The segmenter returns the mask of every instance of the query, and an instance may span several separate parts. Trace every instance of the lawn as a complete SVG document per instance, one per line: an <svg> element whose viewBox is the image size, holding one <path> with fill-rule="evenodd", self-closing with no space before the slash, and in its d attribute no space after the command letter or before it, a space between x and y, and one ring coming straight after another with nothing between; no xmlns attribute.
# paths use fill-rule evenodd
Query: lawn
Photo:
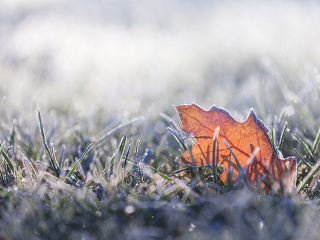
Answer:
<svg viewBox="0 0 320 240"><path fill-rule="evenodd" d="M34 0L0 3L0 239L318 239L320 219L319 205L320 191L319 175L320 139L320 44L320 35L316 29L320 20L320 5L315 2L257 2L179 1L104 1L50 1L43 3ZM244 122L251 107L268 128L273 148L285 157L295 156L297 163L297 179L293 192L284 194L279 190L266 194L260 186L247 185L244 178L230 185L215 181L214 171L208 166L189 166L178 162L184 151L195 143L194 138L180 130L181 121L174 105L194 103L208 110L213 105L226 108L237 121ZM219 175L225 170L216 166Z"/></svg>

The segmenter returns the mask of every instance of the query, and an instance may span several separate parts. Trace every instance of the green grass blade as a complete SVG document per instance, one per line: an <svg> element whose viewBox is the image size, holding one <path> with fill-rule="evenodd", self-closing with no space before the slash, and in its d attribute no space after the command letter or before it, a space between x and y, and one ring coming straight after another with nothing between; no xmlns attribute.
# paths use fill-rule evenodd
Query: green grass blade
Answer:
<svg viewBox="0 0 320 240"><path fill-rule="evenodd" d="M6 185L8 186L10 182L10 174L8 173L8 169L6 165L4 168L6 179Z"/></svg>
<svg viewBox="0 0 320 240"><path fill-rule="evenodd" d="M126 135L121 139L121 141L119 146L119 150L118 153L120 156L119 160L120 159L121 159L122 154L123 154L127 138Z"/></svg>
<svg viewBox="0 0 320 240"><path fill-rule="evenodd" d="M7 185L6 184L4 180L4 177L1 170L0 171L0 177L3 184L3 185Z"/></svg>
<svg viewBox="0 0 320 240"><path fill-rule="evenodd" d="M9 167L12 172L13 174L14 172L14 166L12 162L10 160L8 156L4 150L2 149L1 148L1 153L2 155Z"/></svg>
<svg viewBox="0 0 320 240"><path fill-rule="evenodd" d="M140 168L139 157L139 145L140 141L138 140L136 143L136 160L138 168L139 175L140 179L142 179L141 166Z"/></svg>
<svg viewBox="0 0 320 240"><path fill-rule="evenodd" d="M47 144L45 135L42 122L41 114L39 110L37 110L39 123L39 126L42 139L45 149L45 151L51 162L53 168L56 173L57 177L58 176L60 175L58 163L57 163L49 149L48 144Z"/></svg>
<svg viewBox="0 0 320 240"><path fill-rule="evenodd" d="M104 168L103 172L105 175L110 168L110 170L108 174L110 177L113 172L113 167L116 157L116 152L111 158L110 163L106 165L105 170Z"/></svg>
<svg viewBox="0 0 320 240"><path fill-rule="evenodd" d="M315 154L318 146L319 145L320 137L320 127L319 129L316 136L312 149L313 154Z"/></svg>
<svg viewBox="0 0 320 240"><path fill-rule="evenodd" d="M171 181L172 180L168 178L170 177L168 177L164 174L159 171L163 166L163 165L158 168L156 170L155 168L151 166L147 166L156 174L157 174L164 179L167 180Z"/></svg>
<svg viewBox="0 0 320 240"><path fill-rule="evenodd" d="M286 121L285 123L281 133L279 141L279 145L278 149L281 151L283 143L284 137L284 133L286 132L288 125L288 124Z"/></svg>
<svg viewBox="0 0 320 240"><path fill-rule="evenodd" d="M126 134L121 140L120 142L116 156L116 158L117 162L115 163L116 169L116 174L118 174L119 173L120 161L122 157L122 155L124 151L125 146L127 137L126 138Z"/></svg>
<svg viewBox="0 0 320 240"><path fill-rule="evenodd" d="M41 136L43 141L46 141L46 139L43 127L41 115L40 110L37 110L39 122Z"/></svg>
<svg viewBox="0 0 320 240"><path fill-rule="evenodd" d="M64 180L64 182L66 182L68 178L72 175L78 166L86 156L91 149L93 145L93 143L91 143L84 152L78 161L74 164L72 168Z"/></svg>
<svg viewBox="0 0 320 240"><path fill-rule="evenodd" d="M297 192L299 193L307 183L313 176L315 173L320 167L320 163L317 163L314 167L313 165L312 171L311 169L307 175L298 186L297 188Z"/></svg>
<svg viewBox="0 0 320 240"><path fill-rule="evenodd" d="M128 160L128 158L131 146L129 144L128 148L124 161L123 169L125 170Z"/></svg>
<svg viewBox="0 0 320 240"><path fill-rule="evenodd" d="M166 128L172 133L172 134L177 141L181 146L182 147L183 147L185 151L189 149L188 148L184 142L180 137L180 136L177 135L174 131L174 130L169 127Z"/></svg>
<svg viewBox="0 0 320 240"><path fill-rule="evenodd" d="M57 164L56 164L54 159L52 155L46 142L43 139L43 143L45 148L46 153L50 160L52 166L57 175L58 177L60 173L59 172L57 166Z"/></svg>
<svg viewBox="0 0 320 240"><path fill-rule="evenodd" d="M301 143L310 156L313 160L314 162L315 160L314 156L313 154L306 143L298 136L289 129L287 130Z"/></svg>
<svg viewBox="0 0 320 240"><path fill-rule="evenodd" d="M299 158L302 160L299 162L297 167L299 167L300 166L302 162L306 164L311 170L312 168L312 167L309 162L304 159L299 153L295 147L294 150Z"/></svg>
<svg viewBox="0 0 320 240"><path fill-rule="evenodd" d="M120 172L118 170L118 166L120 162L124 149L126 141L126 136L124 136L121 140L119 146L118 146L116 151L112 156L110 162L108 163L103 171L104 174L107 173L108 169L110 169L109 174L110 175L112 174L113 170L113 166L116 165L116 172Z"/></svg>

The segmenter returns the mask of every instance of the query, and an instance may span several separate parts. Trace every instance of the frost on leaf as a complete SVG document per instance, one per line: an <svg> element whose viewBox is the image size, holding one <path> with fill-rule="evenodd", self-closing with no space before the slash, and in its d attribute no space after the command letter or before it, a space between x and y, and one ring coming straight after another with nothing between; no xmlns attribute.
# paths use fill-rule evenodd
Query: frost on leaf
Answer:
<svg viewBox="0 0 320 240"><path fill-rule="evenodd" d="M294 157L280 158L274 153L269 136L269 131L265 125L256 115L252 109L247 119L242 123L237 121L224 109L214 106L208 111L205 110L195 104L189 105L181 105L175 106L181 120L182 124L180 128L185 132L194 136L197 141L194 145L183 154L179 161L184 164L200 166L202 165L213 164L213 138L216 129L219 129L215 159L215 163L223 165L225 170L220 177L223 182L226 183L229 163L233 173L233 181L239 174L239 169L234 156L235 155L241 167L245 169L245 173L249 183L255 185L260 183L262 176L269 186L278 187L285 192L291 191L295 182L296 176L296 161ZM267 188L266 184L261 183L263 187ZM233 154L231 154L230 149L232 150ZM254 152L255 156L251 156Z"/></svg>

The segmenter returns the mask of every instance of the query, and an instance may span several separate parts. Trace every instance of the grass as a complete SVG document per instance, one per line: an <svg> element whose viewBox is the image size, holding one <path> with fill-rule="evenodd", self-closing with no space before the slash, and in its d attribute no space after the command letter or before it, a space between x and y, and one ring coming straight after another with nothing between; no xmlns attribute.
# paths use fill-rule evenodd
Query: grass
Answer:
<svg viewBox="0 0 320 240"><path fill-rule="evenodd" d="M209 239L213 236L217 239L314 239L319 237L319 198L320 194L319 173L319 130L311 137L307 137L297 126L297 121L286 117L285 110L272 123L271 137L274 149L279 155L281 150L286 157L294 149L298 158L298 176L295 193L285 196L279 193L263 194L262 188L250 189L247 185L243 174L233 183L222 184L218 177L222 170L218 168L180 166L176 161L187 147L193 143L193 139L187 137L181 132L173 119L164 113L154 120L137 117L125 122L119 122L111 129L102 129L105 122L99 123L94 122L98 117L91 119L96 126L89 131L85 121L70 126L61 124L60 128L47 122L59 122L64 116L53 116L57 119L49 120L47 114L43 119L39 109L33 127L28 129L24 122L13 120L8 122L2 121L3 133L1 138L0 199L0 239L180 239ZM168 129L160 137L154 132L146 132L148 125L154 123L146 121L161 121ZM299 103L292 105L297 113L303 112L307 106Z"/></svg>
<svg viewBox="0 0 320 240"><path fill-rule="evenodd" d="M319 34L314 27L319 22L320 10L318 3L282 2L243 2L177 1L171 5L160 1L137 3L120 1L87 1L80 4L76 1L38 4L37 1L2 3L0 60L0 239L287 239L319 239L320 159L320 111L319 50ZM298 162L298 174L294 193L285 196L280 193L265 194L259 186L254 189L248 188L243 173L233 184L231 172L225 185L218 179L224 168L218 165L197 168L178 164L177 159L194 143L194 139L180 131L178 116L172 104L187 104L194 102L207 109L213 104L228 109L236 119L245 119L248 111L251 107L268 126L274 152L281 157L295 156Z"/></svg>

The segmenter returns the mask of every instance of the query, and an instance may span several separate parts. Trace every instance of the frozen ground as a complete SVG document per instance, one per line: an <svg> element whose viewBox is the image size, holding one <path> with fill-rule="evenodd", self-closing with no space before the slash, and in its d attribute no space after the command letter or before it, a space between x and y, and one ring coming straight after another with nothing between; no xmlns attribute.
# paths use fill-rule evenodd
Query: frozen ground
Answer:
<svg viewBox="0 0 320 240"><path fill-rule="evenodd" d="M120 0L0 0L0 239L7 239L140 239L208 239L214 236L219 239L319 239L319 202L320 190L319 175L320 77L317 70L320 66L320 4L315 1L262 1ZM172 105L193 102L207 109L213 104L226 108L239 120L244 120L251 106L272 132L274 149L278 147L283 138L282 152L285 157L295 155L298 161L296 192L291 196L259 193L259 188L247 189L243 180L227 186L212 180L213 174L208 167L190 168L176 163L184 150L166 127L171 127L178 137L178 116ZM139 116L146 120L123 126L124 122ZM98 139L104 139L93 147L88 155L82 155L90 143L96 143ZM37 108L42 111L43 136L40 132ZM179 140L189 145L193 140L186 136Z"/></svg>

